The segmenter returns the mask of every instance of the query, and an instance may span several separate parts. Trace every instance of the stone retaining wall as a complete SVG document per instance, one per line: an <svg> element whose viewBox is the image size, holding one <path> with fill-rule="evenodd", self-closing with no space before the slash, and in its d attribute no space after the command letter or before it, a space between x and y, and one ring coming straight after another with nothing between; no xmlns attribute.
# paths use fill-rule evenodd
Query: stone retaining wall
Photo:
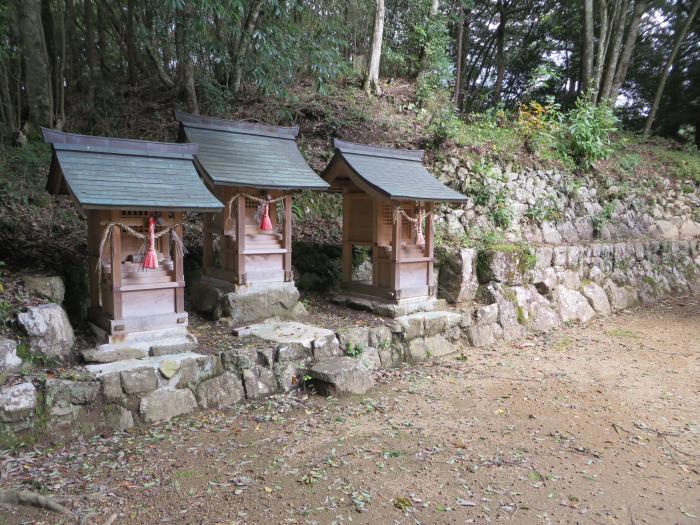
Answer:
<svg viewBox="0 0 700 525"><path fill-rule="evenodd" d="M126 429L139 424L152 424L199 409L227 407L243 401L288 391L303 384L312 363L343 354L354 357L368 370L421 361L459 351L468 345L483 346L553 328L566 322L586 322L595 317L638 304L652 302L668 295L700 291L700 244L698 239L666 241L655 240L563 246L542 246L526 250L509 246L482 251L464 249L442 266L440 284L443 294L462 304L458 310L417 313L396 318L384 326L344 329L337 332L317 329L309 340L293 342L265 339L266 344L209 355L186 353L92 365L72 370L64 377L51 377L42 381L11 383L0 388L0 446L49 435L53 441L80 433L90 435L107 430Z"/></svg>

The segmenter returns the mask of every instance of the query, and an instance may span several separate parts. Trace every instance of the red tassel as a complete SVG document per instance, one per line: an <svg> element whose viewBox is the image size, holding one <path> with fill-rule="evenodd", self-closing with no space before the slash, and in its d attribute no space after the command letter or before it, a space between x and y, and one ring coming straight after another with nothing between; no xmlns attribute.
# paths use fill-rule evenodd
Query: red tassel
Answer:
<svg viewBox="0 0 700 525"><path fill-rule="evenodd" d="M147 252L144 258L143 263L143 269L158 269L158 261L157 254L155 248L155 227L156 221L155 217L151 216L148 221L148 236L149 234Z"/></svg>
<svg viewBox="0 0 700 525"><path fill-rule="evenodd" d="M263 211L263 216L261 222L260 229L265 231L269 231L273 230L272 224L268 213L269 207L269 203L266 202L263 206L264 206Z"/></svg>

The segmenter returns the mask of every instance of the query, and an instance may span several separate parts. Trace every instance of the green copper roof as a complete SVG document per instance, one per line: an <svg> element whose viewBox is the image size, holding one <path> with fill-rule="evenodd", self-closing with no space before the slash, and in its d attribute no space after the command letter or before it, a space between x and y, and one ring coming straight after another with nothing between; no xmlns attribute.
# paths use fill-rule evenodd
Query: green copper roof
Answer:
<svg viewBox="0 0 700 525"><path fill-rule="evenodd" d="M181 122L181 129L188 142L199 144L199 150L196 156L197 161L205 173L215 185L222 185L274 189L293 189L324 190L329 187L309 166L300 153L294 140L298 133L298 128L277 127L205 117L176 112L176 119Z"/></svg>
<svg viewBox="0 0 700 525"><path fill-rule="evenodd" d="M224 207L206 188L199 177L194 164L193 155L196 151L196 145L161 143L96 137L58 132L44 129L43 133L45 142L52 143L54 152L48 188L56 193L64 186L84 209L122 208L151 210L164 209L175 211L217 211Z"/></svg>
<svg viewBox="0 0 700 525"><path fill-rule="evenodd" d="M429 201L442 201L459 202L468 200L464 195L447 187L430 174L422 164L423 150L403 150L370 146L334 140L336 155L326 169L326 173L333 163L341 159L345 161L352 171L368 185L388 198Z"/></svg>

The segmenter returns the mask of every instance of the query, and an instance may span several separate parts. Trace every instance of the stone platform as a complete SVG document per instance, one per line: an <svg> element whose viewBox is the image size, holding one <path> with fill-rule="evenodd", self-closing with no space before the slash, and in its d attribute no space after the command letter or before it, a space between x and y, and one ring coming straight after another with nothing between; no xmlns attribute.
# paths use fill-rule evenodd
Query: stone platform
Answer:
<svg viewBox="0 0 700 525"><path fill-rule="evenodd" d="M193 351L197 346L197 339L187 331L185 327L163 329L131 333L123 336L123 340L117 343L98 343L97 348L80 351L83 358L87 363L110 363L125 360L184 353Z"/></svg>
<svg viewBox="0 0 700 525"><path fill-rule="evenodd" d="M293 282L273 283L265 283L241 286L235 286L230 283L204 276L202 279L189 285L192 306L195 310L212 319L229 318L229 322L235 326L275 317L285 319L297 319L303 317L306 313L306 309L299 302L299 293Z"/></svg>
<svg viewBox="0 0 700 525"><path fill-rule="evenodd" d="M423 297L402 299L394 302L358 294L343 292L335 296L332 301L339 304L362 310L366 310L380 316L395 318L418 312L423 312L441 310L446 309L446 300L433 297Z"/></svg>

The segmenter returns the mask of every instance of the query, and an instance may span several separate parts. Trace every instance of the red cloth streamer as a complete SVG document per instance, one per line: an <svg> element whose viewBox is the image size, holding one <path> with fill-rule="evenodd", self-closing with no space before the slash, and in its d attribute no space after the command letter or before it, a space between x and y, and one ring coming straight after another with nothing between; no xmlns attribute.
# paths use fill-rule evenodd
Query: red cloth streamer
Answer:
<svg viewBox="0 0 700 525"><path fill-rule="evenodd" d="M148 221L148 241L147 252L143 261L143 269L158 269L158 260L155 248L155 232L156 218L152 215Z"/></svg>
<svg viewBox="0 0 700 525"><path fill-rule="evenodd" d="M273 230L272 224L269 215L269 201L262 204L263 208L262 212L262 217L260 226L260 230L269 231Z"/></svg>
<svg viewBox="0 0 700 525"><path fill-rule="evenodd" d="M423 207L419 205L417 214L416 233L416 245L420 247L425 247L425 238L423 232L423 228L422 224L423 218Z"/></svg>

